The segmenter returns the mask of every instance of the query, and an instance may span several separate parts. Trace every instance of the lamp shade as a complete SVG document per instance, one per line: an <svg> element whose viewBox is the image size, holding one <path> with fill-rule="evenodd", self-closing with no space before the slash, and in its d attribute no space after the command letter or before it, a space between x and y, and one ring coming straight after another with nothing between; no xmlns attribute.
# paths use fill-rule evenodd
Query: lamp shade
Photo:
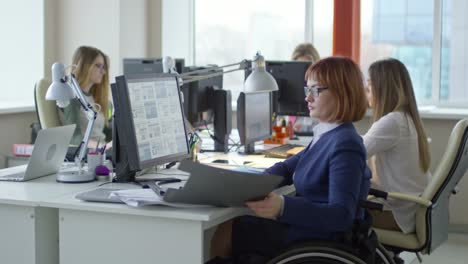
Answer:
<svg viewBox="0 0 468 264"><path fill-rule="evenodd" d="M276 81L271 74L266 71L265 62L263 56L258 53L257 54L252 62L252 72L245 81L244 86L244 91L247 92L270 91L278 91L278 86Z"/></svg>
<svg viewBox="0 0 468 264"><path fill-rule="evenodd" d="M64 65L60 63L54 63L52 67L52 82L47 91L45 99L48 100L53 100L57 101L57 105L62 108L66 107L71 99L75 98L74 92L72 88L69 84L63 77L66 77Z"/></svg>

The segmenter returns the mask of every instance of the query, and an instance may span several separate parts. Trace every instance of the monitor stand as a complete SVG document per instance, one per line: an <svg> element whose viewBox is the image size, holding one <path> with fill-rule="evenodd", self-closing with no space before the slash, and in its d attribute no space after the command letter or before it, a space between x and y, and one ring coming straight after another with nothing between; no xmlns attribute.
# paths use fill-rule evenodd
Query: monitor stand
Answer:
<svg viewBox="0 0 468 264"><path fill-rule="evenodd" d="M246 144L242 147L245 149L243 151L241 150L238 151L239 154L248 155L262 155L264 154L263 151L255 151L255 143L249 143L251 144Z"/></svg>
<svg viewBox="0 0 468 264"><path fill-rule="evenodd" d="M214 151L227 153L229 150L229 136L231 132L232 128L232 114L231 95L231 91L227 90L214 90L214 97L214 135L215 138L214 143Z"/></svg>

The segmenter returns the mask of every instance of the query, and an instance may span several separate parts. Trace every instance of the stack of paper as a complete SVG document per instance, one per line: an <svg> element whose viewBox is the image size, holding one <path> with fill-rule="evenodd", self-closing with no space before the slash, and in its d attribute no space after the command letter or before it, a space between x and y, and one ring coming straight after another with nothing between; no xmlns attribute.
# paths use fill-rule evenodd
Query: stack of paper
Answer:
<svg viewBox="0 0 468 264"><path fill-rule="evenodd" d="M163 198L150 189L129 189L125 190L121 190L112 192L110 196L112 197L115 196L119 198L123 202L130 206L135 207L139 207L147 205L164 205L173 207L188 208L211 207L213 206L208 205L187 204L181 203L170 203L163 200Z"/></svg>

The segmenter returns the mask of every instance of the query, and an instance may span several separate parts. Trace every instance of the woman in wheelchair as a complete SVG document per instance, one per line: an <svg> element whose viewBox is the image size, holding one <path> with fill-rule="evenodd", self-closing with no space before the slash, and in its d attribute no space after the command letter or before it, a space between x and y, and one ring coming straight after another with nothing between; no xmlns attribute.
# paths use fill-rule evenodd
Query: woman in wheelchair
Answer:
<svg viewBox="0 0 468 264"><path fill-rule="evenodd" d="M308 147L296 155L267 169L266 172L283 176L288 184L294 183L297 193L293 196L281 196L271 192L264 200L246 203L248 207L253 210L256 216L243 216L221 225L215 233L211 245L211 256L234 256L238 263L249 263L241 258L245 255L257 255L261 263L273 258L293 243L310 239L331 240L340 240L344 234L351 230L354 220L364 217L364 211L359 206L359 201L367 199L371 175L366 163L366 152L362 139L356 131L352 123L361 119L364 115L367 108L362 75L358 65L348 58L338 57L331 57L320 60L310 67L306 74L307 86L305 90L310 116L321 121L314 129L314 136Z"/></svg>
<svg viewBox="0 0 468 264"><path fill-rule="evenodd" d="M373 188L389 192L398 192L419 196L428 183L429 176L430 157L427 139L418 111L410 77L406 67L398 60L390 58L374 62L368 70L369 75L368 84L366 88L369 105L373 110L373 116L374 122L369 130L363 137L366 148L370 166L373 171L372 184ZM413 232L415 228L415 215L418 204L404 201L389 200L385 202L384 212L371 210L374 220L374 226L385 229L400 231L407 233Z"/></svg>

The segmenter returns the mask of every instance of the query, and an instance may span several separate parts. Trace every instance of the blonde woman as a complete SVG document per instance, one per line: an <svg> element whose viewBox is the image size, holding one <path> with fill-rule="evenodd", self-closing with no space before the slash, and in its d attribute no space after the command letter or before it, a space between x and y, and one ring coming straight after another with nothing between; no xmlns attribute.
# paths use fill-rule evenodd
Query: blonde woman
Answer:
<svg viewBox="0 0 468 264"><path fill-rule="evenodd" d="M427 139L418 111L410 77L406 67L398 60L390 58L374 62L368 70L369 74L368 87L366 88L369 105L373 110L373 115L374 122L369 130L363 137L370 163L373 168L372 187L378 189L389 192L399 192L416 195L421 194L426 186L429 178L430 157ZM374 220L374 226L408 233L415 230L415 213L417 205L410 202L390 200L386 203L384 212L373 212Z"/></svg>
<svg viewBox="0 0 468 264"><path fill-rule="evenodd" d="M105 142L111 140L110 136L109 111L109 94L110 94L108 69L109 63L108 58L103 52L96 48L87 46L81 46L75 52L72 59L73 69L73 73L81 88L83 93L88 101L93 107L98 114L94 124L88 147L95 148L99 140L101 142L100 146L103 146ZM69 105L63 111L62 120L64 124L77 124L71 143L76 145L80 144L86 129L88 122L84 112L78 100L72 100ZM112 146L109 143L107 147Z"/></svg>
<svg viewBox="0 0 468 264"><path fill-rule="evenodd" d="M297 45L292 54L291 59L295 61L309 61L313 63L318 61L320 58L319 54L315 47L310 43L302 43L298 45Z"/></svg>
<svg viewBox="0 0 468 264"><path fill-rule="evenodd" d="M320 58L319 54L315 47L310 43L302 43L297 45L292 54L291 59L295 61L300 61L311 62L311 65L321 59ZM301 133L311 133L313 128L318 122L316 119L308 117L303 117L289 116L288 120L293 123L294 132Z"/></svg>

